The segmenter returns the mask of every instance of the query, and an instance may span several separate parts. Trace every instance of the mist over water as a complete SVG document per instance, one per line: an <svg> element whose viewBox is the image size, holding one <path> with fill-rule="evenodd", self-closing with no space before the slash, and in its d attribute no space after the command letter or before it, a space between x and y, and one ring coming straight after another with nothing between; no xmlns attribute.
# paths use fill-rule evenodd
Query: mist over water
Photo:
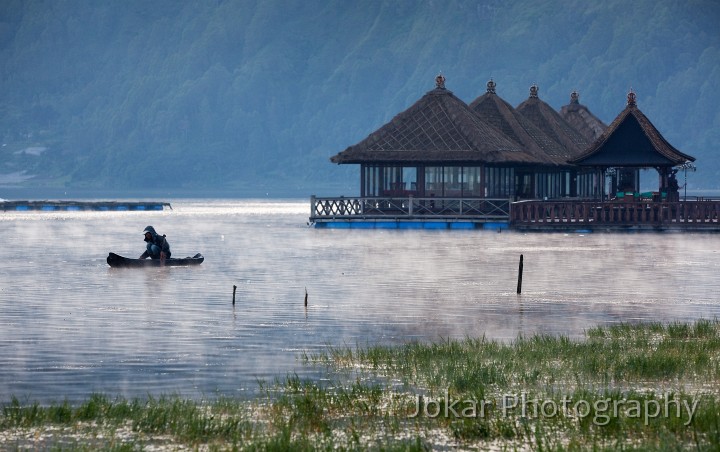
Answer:
<svg viewBox="0 0 720 452"><path fill-rule="evenodd" d="M269 382L290 372L311 376L320 372L297 361L302 350L315 351L330 345L398 344L410 340L426 341L479 336L509 341L521 334L563 334L578 338L590 327L621 322L660 321L688 321L719 316L717 275L720 268L720 235L687 233L501 233L485 231L359 230L316 229L308 227L309 201L202 201L177 200L164 212L0 212L0 401L16 396L45 402L82 399L94 391L129 397L175 393L190 397L255 393L260 379ZM145 249L141 231L149 224L168 237L175 258L202 253L206 259L202 266L142 269L110 269L104 261L109 251L135 258ZM523 294L515 294L519 255L524 254ZM237 284L236 305L232 307L232 287ZM303 307L307 287L309 307Z"/></svg>

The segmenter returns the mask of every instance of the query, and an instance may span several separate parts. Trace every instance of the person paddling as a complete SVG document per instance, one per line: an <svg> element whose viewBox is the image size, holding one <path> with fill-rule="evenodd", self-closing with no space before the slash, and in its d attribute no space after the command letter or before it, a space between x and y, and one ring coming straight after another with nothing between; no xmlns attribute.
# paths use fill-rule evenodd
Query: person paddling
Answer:
<svg viewBox="0 0 720 452"><path fill-rule="evenodd" d="M145 259L149 257L152 259L159 259L163 260L171 257L171 253L169 244L167 241L165 235L159 235L155 230L153 226L148 226L143 230L144 236L144 241L147 242L146 251L138 259Z"/></svg>

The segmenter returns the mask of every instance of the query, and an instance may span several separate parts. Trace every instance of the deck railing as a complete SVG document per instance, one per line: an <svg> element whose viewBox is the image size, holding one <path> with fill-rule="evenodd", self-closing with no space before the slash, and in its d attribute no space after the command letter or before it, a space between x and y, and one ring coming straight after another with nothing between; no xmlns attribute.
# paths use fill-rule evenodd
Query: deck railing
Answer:
<svg viewBox="0 0 720 452"><path fill-rule="evenodd" d="M325 197L321 198L313 196L311 200L311 208L310 221L314 222L319 221L363 219L389 219L410 220L417 219L421 220L430 219L465 219L479 221L507 221L510 214L510 199L460 198L442 198L430 197L426 198L404 197Z"/></svg>
<svg viewBox="0 0 720 452"><path fill-rule="evenodd" d="M310 222L342 220L463 220L478 222L509 222L512 228L545 229L572 227L606 227L691 228L709 227L720 230L720 200L665 201L635 200L594 201L590 200L533 200L513 202L507 199L412 197L325 197L321 198L312 196Z"/></svg>
<svg viewBox="0 0 720 452"><path fill-rule="evenodd" d="M559 201L524 201L513 203L511 207L510 218L511 225L521 227L559 226L563 225L582 226L643 226L660 227L677 226L690 227L717 226L720 218L720 201L715 200L705 201L684 201L668 202L646 201L605 201L557 200Z"/></svg>

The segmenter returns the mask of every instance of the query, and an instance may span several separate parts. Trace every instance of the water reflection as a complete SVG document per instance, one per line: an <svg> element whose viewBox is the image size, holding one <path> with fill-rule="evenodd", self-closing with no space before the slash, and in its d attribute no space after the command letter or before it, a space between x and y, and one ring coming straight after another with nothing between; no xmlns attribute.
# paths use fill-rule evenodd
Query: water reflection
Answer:
<svg viewBox="0 0 720 452"><path fill-rule="evenodd" d="M620 322L688 320L717 317L718 236L711 234L533 234L457 231L320 230L307 227L307 201L175 201L171 212L42 212L0 214L0 233L5 242L0 252L0 399L7 400L12 394L39 400L79 399L94 391L130 396L174 392L186 395L240 394L257 390L257 379L271 380L288 372L313 373L296 361L299 352L332 345L386 343L481 335L508 341L520 334L544 333L577 336L591 326ZM175 257L204 253L206 261L194 268L110 269L104 261L108 251L134 257L144 250L141 231L149 223L168 236ZM524 254L523 295L515 294L518 258ZM236 305L232 306L232 287L237 284ZM308 292L308 308L304 307L305 287Z"/></svg>

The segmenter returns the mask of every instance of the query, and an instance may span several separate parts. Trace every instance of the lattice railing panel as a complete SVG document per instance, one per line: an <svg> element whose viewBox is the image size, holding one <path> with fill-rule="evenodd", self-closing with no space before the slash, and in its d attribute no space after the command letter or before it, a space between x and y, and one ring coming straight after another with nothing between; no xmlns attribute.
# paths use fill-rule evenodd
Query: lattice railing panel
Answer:
<svg viewBox="0 0 720 452"><path fill-rule="evenodd" d="M386 198L382 197L358 198L341 197L337 198L324 198L312 197L311 202L311 220L334 219L391 218L404 219L441 219L445 218L491 219L508 220L510 211L510 200L504 199L425 198Z"/></svg>

